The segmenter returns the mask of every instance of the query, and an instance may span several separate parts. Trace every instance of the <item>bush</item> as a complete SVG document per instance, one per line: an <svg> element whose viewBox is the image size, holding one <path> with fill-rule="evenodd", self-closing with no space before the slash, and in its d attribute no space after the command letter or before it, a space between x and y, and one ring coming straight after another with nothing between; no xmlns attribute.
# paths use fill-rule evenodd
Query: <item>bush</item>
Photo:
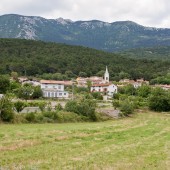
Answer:
<svg viewBox="0 0 170 170"><path fill-rule="evenodd" d="M69 112L72 112L77 113L77 101L75 100L71 100L67 102L65 106L65 110Z"/></svg>
<svg viewBox="0 0 170 170"><path fill-rule="evenodd" d="M98 100L103 100L103 97L100 92L94 92L90 94L94 97L92 98L94 98Z"/></svg>
<svg viewBox="0 0 170 170"><path fill-rule="evenodd" d="M7 90L11 89L10 88L10 82L9 78L5 77L7 76L1 76L0 74L0 95L1 93L4 94L8 91Z"/></svg>
<svg viewBox="0 0 170 170"><path fill-rule="evenodd" d="M59 111L63 110L63 108L61 104L59 102L55 107L55 109Z"/></svg>
<svg viewBox="0 0 170 170"><path fill-rule="evenodd" d="M88 119L75 113L69 112L67 112L61 111L57 113L58 116L56 121L61 123L68 122L80 122Z"/></svg>
<svg viewBox="0 0 170 170"><path fill-rule="evenodd" d="M67 102L65 108L66 111L71 112L77 113L77 114L85 116L89 118L90 118L90 120L96 121L97 119L95 112L96 103L92 100L87 99L83 99L78 102L76 100L72 100Z"/></svg>
<svg viewBox="0 0 170 170"><path fill-rule="evenodd" d="M47 112L43 112L43 117L44 117L48 118L52 120L56 120L58 117L57 112L45 111Z"/></svg>
<svg viewBox="0 0 170 170"><path fill-rule="evenodd" d="M47 103L45 102L38 102L37 105L42 112L44 111L46 106L47 106Z"/></svg>
<svg viewBox="0 0 170 170"><path fill-rule="evenodd" d="M0 100L0 119L3 121L7 122L11 122L14 118L13 105L9 97L7 96L6 96L1 99Z"/></svg>
<svg viewBox="0 0 170 170"><path fill-rule="evenodd" d="M116 99L115 98L112 102L113 105L116 110L119 106L120 108L120 101Z"/></svg>
<svg viewBox="0 0 170 170"><path fill-rule="evenodd" d="M12 122L14 118L14 114L15 115L13 111L9 110L4 110L6 111L2 111L1 114L1 120L5 122Z"/></svg>
<svg viewBox="0 0 170 170"><path fill-rule="evenodd" d="M134 112L134 108L132 103L131 103L127 100L125 101L123 101L120 106L120 109L124 116L128 116L128 115L133 113Z"/></svg>
<svg viewBox="0 0 170 170"><path fill-rule="evenodd" d="M18 113L22 111L26 105L25 103L26 102L18 101L14 103L14 107L15 109Z"/></svg>
<svg viewBox="0 0 170 170"><path fill-rule="evenodd" d="M40 98L43 97L43 93L40 86L35 86L37 87L33 87L34 89L33 93L31 97L34 99Z"/></svg>
<svg viewBox="0 0 170 170"><path fill-rule="evenodd" d="M149 107L151 110L158 111L170 111L170 97L169 93L164 90L160 88L155 88L152 92L150 97L149 100Z"/></svg>
<svg viewBox="0 0 170 170"><path fill-rule="evenodd" d="M149 96L151 92L151 87L147 85L143 85L137 89L137 95L142 97L145 98Z"/></svg>
<svg viewBox="0 0 170 170"><path fill-rule="evenodd" d="M31 123L36 122L35 119L35 113L28 113L25 115L25 119L29 122L33 122Z"/></svg>

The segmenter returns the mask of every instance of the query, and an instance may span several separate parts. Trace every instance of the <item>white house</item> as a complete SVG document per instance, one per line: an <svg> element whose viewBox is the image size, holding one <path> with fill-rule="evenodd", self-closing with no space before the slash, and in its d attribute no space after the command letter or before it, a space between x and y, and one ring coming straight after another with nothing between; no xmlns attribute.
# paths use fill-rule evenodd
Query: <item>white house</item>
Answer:
<svg viewBox="0 0 170 170"><path fill-rule="evenodd" d="M95 84L91 86L91 92L100 92L107 95L112 97L113 95L113 94L117 93L117 86L113 84Z"/></svg>
<svg viewBox="0 0 170 170"><path fill-rule="evenodd" d="M90 90L92 91L90 92L100 92L104 94L105 95L111 96L112 98L113 94L117 93L117 86L112 83L109 83L109 74L107 66L106 65L106 70L104 74L104 78L102 82L97 84L94 84L92 85Z"/></svg>
<svg viewBox="0 0 170 170"><path fill-rule="evenodd" d="M48 80L42 80L40 81L42 92L43 90L43 97L54 98L67 98L69 97L69 93L68 92L64 90L64 81L60 81Z"/></svg>

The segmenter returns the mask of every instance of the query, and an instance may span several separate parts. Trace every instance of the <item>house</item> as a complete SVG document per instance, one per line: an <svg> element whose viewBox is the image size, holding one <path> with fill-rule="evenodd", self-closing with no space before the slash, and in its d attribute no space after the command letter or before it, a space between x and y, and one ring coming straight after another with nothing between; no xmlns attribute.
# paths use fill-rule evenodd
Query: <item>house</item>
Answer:
<svg viewBox="0 0 170 170"><path fill-rule="evenodd" d="M27 80L23 82L22 81L22 85L27 84L29 84L33 86L40 86L40 82L33 80Z"/></svg>
<svg viewBox="0 0 170 170"><path fill-rule="evenodd" d="M66 91L64 89L65 82L63 81L47 80L42 80L40 81L42 92L43 90L43 97L52 98L67 98L69 97L69 93Z"/></svg>
<svg viewBox="0 0 170 170"><path fill-rule="evenodd" d="M28 79L27 77L18 77L19 82L22 83L25 81L29 80Z"/></svg>
<svg viewBox="0 0 170 170"><path fill-rule="evenodd" d="M96 84L92 85L90 90L92 91L90 92L100 92L104 94L105 95L107 95L113 97L114 94L117 93L117 86L111 83L112 84L106 83L104 84Z"/></svg>
<svg viewBox="0 0 170 170"><path fill-rule="evenodd" d="M99 83L97 84L92 84L90 91L93 92L100 92L104 94L105 95L109 95L107 96L113 97L113 94L117 93L117 86L112 83L109 82L109 74L107 66L106 67L106 71L105 71L103 80Z"/></svg>
<svg viewBox="0 0 170 170"><path fill-rule="evenodd" d="M159 87L165 90L170 90L170 85L164 84L166 85L161 84L158 84L153 86L154 87Z"/></svg>
<svg viewBox="0 0 170 170"><path fill-rule="evenodd" d="M142 86L142 84L147 84L148 86L149 83L150 82L143 79L129 80L131 79L123 79L119 81L121 83L125 85L130 84L134 86L134 88L137 88Z"/></svg>
<svg viewBox="0 0 170 170"><path fill-rule="evenodd" d="M79 87L87 87L87 82L90 81L92 85L96 84L109 83L109 74L107 66L106 65L106 70L104 74L104 77L93 76L84 78L82 77L78 77L76 80L78 88Z"/></svg>
<svg viewBox="0 0 170 170"><path fill-rule="evenodd" d="M78 88L79 87L87 87L87 82L89 81L93 84L101 83L103 81L103 77L93 76L85 78L81 77L78 77L76 80Z"/></svg>

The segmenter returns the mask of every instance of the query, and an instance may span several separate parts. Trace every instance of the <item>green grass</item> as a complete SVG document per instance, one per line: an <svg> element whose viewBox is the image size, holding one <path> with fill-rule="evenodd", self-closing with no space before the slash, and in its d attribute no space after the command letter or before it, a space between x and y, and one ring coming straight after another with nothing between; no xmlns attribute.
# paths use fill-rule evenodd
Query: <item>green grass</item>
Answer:
<svg viewBox="0 0 170 170"><path fill-rule="evenodd" d="M0 125L0 169L60 169L72 169L77 170L81 169L94 170L124 170L129 169L140 170L145 169L149 170L156 169L165 170L170 168L170 115L166 114L146 112L148 113L141 113L136 115L132 118L128 118L112 121L93 123L78 123L56 124L28 124L6 125Z"/></svg>

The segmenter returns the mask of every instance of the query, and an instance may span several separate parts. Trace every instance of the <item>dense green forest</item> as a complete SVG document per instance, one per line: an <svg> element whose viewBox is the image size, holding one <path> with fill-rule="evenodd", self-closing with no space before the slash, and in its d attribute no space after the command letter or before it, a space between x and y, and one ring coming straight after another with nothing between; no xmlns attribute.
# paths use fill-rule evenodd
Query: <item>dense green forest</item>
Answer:
<svg viewBox="0 0 170 170"><path fill-rule="evenodd" d="M148 80L167 74L170 68L170 62L164 61L141 59L130 59L127 57L123 57L118 54L114 54L96 50L84 47L77 46L73 46L62 44L51 43L47 43L40 41L27 40L11 39L0 39L0 74L9 74L12 72L16 72L20 75L35 76L40 76L46 73L57 74L55 73L68 74L72 74L73 76L77 76L83 73L88 76L98 75L105 70L105 66L107 65L109 69L111 80L117 80L121 78L128 77L133 79L142 77Z"/></svg>
<svg viewBox="0 0 170 170"><path fill-rule="evenodd" d="M121 52L118 53L122 55L122 56L131 58L150 59L166 60L170 60L170 46L155 46L157 47L144 48L140 48L128 50Z"/></svg>

